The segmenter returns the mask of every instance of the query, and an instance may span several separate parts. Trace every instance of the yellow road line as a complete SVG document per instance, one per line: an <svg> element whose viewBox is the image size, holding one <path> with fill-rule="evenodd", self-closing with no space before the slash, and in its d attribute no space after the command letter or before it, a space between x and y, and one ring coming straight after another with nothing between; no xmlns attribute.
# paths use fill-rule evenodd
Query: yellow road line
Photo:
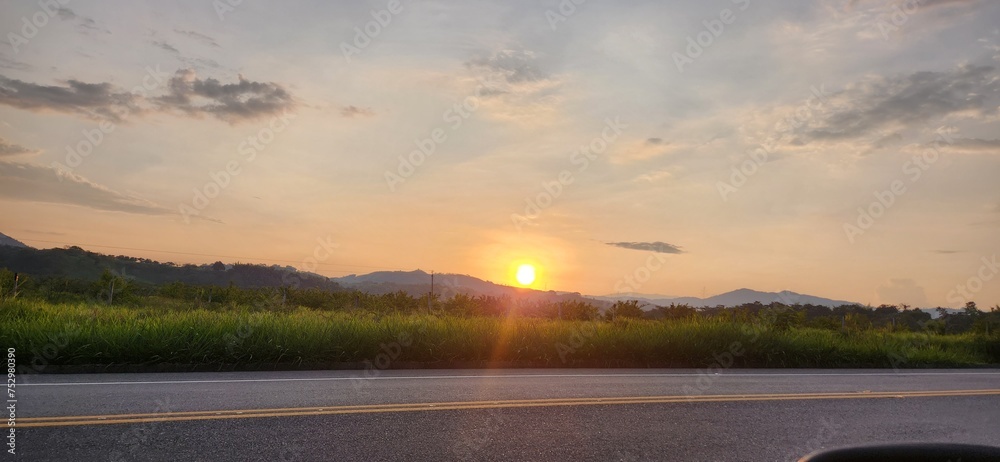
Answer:
<svg viewBox="0 0 1000 462"><path fill-rule="evenodd" d="M683 395L661 396L563 398L453 402L411 403L285 408L170 412L158 413L39 417L17 419L15 428L142 423L226 419L325 415L449 410L461 410L563 406L682 403L707 402L804 400L843 399L907 398L1000 395L1000 389L976 390L908 391L829 393L711 395L687 396Z"/></svg>

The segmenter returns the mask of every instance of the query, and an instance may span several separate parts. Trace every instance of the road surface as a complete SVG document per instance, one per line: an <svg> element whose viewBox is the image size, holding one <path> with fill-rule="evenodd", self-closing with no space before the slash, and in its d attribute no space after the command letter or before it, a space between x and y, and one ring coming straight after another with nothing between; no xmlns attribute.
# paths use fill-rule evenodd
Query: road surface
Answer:
<svg viewBox="0 0 1000 462"><path fill-rule="evenodd" d="M815 449L859 443L929 441L1000 445L1000 370L881 371L877 370L742 370L713 374L690 370L532 370L340 371L135 374L39 375L18 377L16 455L6 460L237 460L250 461L507 460L642 461L651 460L720 461L793 460Z"/></svg>

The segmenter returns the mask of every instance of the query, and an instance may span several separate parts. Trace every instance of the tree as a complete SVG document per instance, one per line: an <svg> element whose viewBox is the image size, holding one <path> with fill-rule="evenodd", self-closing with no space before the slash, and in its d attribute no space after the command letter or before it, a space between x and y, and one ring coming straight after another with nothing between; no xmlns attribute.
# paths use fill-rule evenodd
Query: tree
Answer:
<svg viewBox="0 0 1000 462"><path fill-rule="evenodd" d="M217 261L211 265L211 269L215 271L223 271L227 268L225 266L221 261Z"/></svg>
<svg viewBox="0 0 1000 462"><path fill-rule="evenodd" d="M129 280L115 272L105 269L100 278L93 286L93 292L100 299L110 305L116 302L120 303L128 301L132 299L134 294L133 288Z"/></svg>
<svg viewBox="0 0 1000 462"><path fill-rule="evenodd" d="M975 318L982 314L982 313L977 307L976 303L974 301L970 301L965 304L964 313L974 318Z"/></svg>
<svg viewBox="0 0 1000 462"><path fill-rule="evenodd" d="M549 310L555 313L549 313L550 317L561 317L561 319L574 320L590 320L598 318L598 308L586 302L578 300L563 300L551 306Z"/></svg>
<svg viewBox="0 0 1000 462"><path fill-rule="evenodd" d="M640 306L638 300L629 300L627 301L617 301L605 314L606 319L611 320L622 318L640 319L644 317L645 313Z"/></svg>

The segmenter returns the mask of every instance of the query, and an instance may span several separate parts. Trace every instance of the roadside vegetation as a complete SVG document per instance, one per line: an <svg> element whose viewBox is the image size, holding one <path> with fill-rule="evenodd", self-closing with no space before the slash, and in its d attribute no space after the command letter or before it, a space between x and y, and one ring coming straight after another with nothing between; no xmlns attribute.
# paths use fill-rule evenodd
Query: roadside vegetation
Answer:
<svg viewBox="0 0 1000 462"><path fill-rule="evenodd" d="M620 302L603 311L585 302L528 303L506 298L454 295L446 299L400 293L372 295L359 292L312 289L241 289L170 284L151 289L136 287L110 273L95 283L21 285L15 297L8 283L0 301L0 344L17 349L22 371L99 370L148 370L196 368L206 370L340 367L374 369L409 367L683 367L716 369L732 367L864 367L895 368L983 366L1000 364L1000 309L982 312L972 303L959 313L943 312L935 320L926 312L893 306L867 307L851 305L834 308L760 303L733 308L643 307L636 301Z"/></svg>

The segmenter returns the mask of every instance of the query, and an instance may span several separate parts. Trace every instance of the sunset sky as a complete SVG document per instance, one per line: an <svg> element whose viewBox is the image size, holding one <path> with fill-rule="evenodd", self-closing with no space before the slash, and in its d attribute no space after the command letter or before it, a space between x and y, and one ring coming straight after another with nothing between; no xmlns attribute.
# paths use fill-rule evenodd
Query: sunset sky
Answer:
<svg viewBox="0 0 1000 462"><path fill-rule="evenodd" d="M0 1L0 231L35 247L82 246L90 250L179 262L243 261L296 266L330 276L394 269L461 273L511 285L518 263L536 264L536 288L599 294L622 292L706 297L743 287L767 291L788 290L856 302L958 307L971 298L983 308L1000 303L1000 29L1000 3L986 0L764 2L757 0L684 1L508 1L230 2L80 2Z"/></svg>

